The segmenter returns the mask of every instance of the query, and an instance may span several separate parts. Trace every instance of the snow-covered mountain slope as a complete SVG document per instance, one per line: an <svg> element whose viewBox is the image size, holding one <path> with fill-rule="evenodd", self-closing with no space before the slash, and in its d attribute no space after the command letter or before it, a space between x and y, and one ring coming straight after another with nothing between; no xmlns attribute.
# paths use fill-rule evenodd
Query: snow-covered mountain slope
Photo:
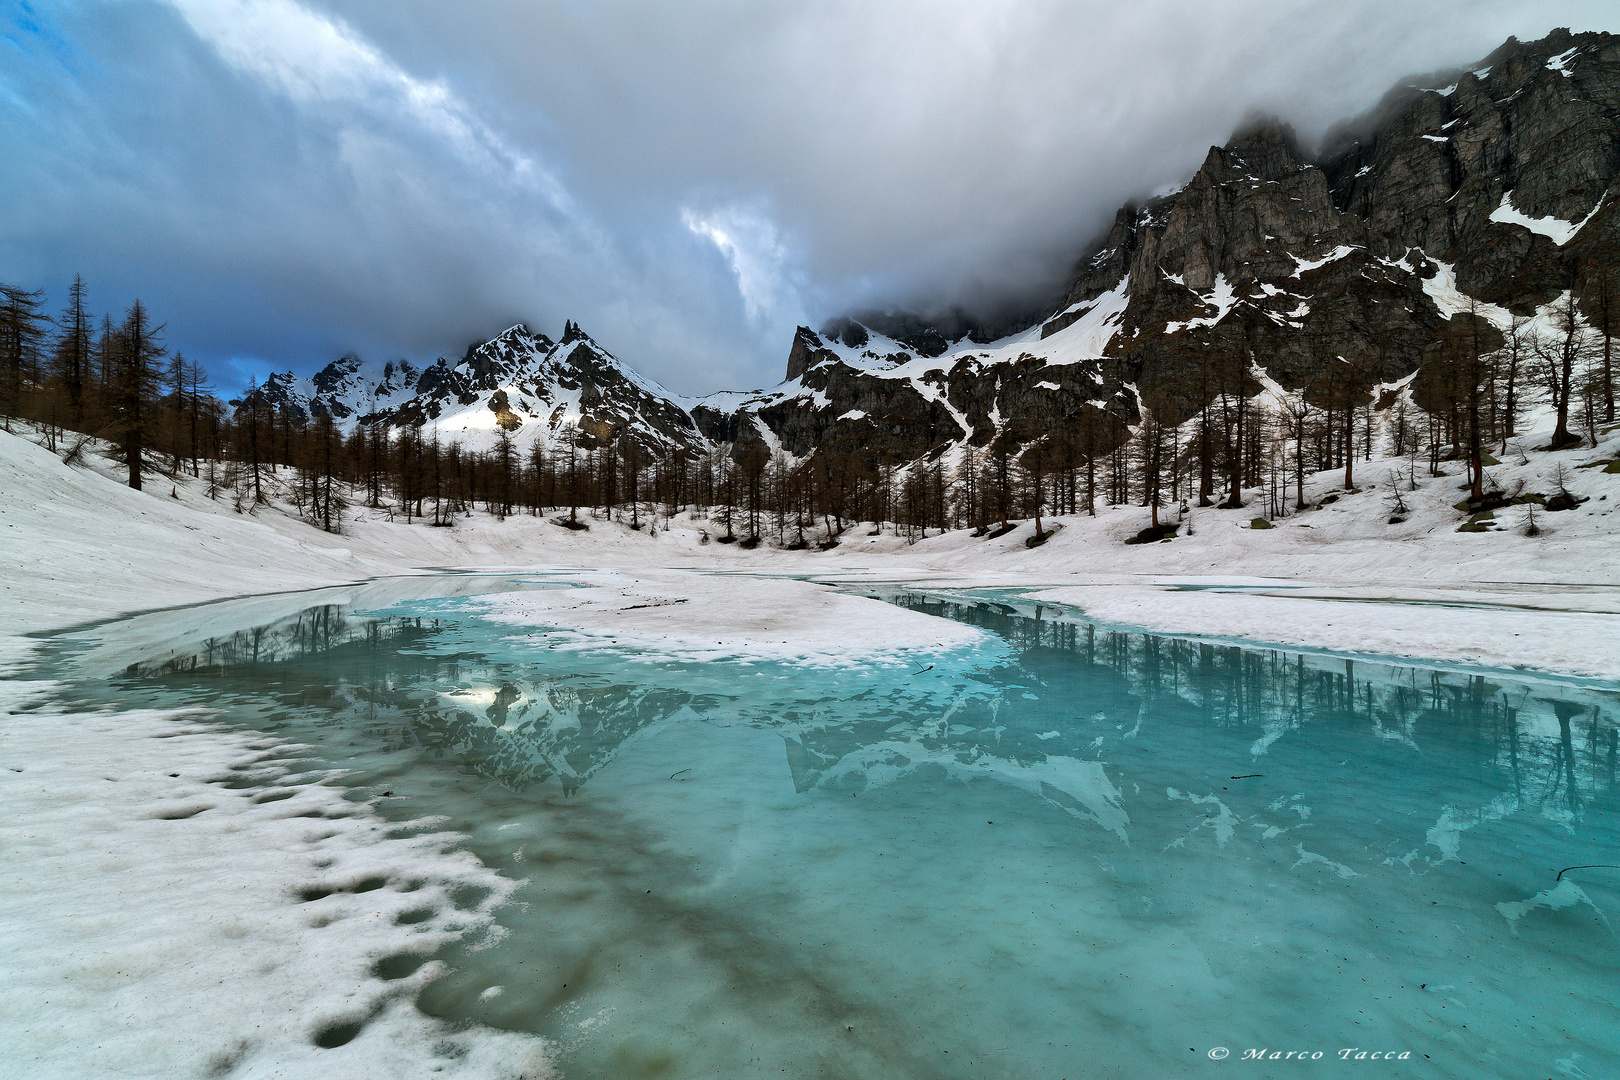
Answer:
<svg viewBox="0 0 1620 1080"><path fill-rule="evenodd" d="M1108 236L1081 260L1058 309L1022 331L985 345L963 336L952 342L916 319L891 319L903 341L847 317L795 336L784 383L768 394L716 403L697 416L711 436L753 437L796 453L857 448L903 461L963 443L1020 446L1055 431L1104 446L1116 443L1145 407L1162 422L1179 423L1222 394L1257 392L1256 368L1269 384L1317 398L1373 390L1410 377L1433 351L1468 331L1471 305L1492 327L1481 332L1487 349L1514 315L1534 315L1571 288L1590 307L1605 281L1620 290L1620 199L1610 195L1620 171L1620 40L1559 30L1537 43L1510 41L1475 68L1398 86L1374 112L1341 126L1319 158L1304 153L1288 126L1270 118L1247 123L1224 147L1213 147L1186 185L1120 211Z"/></svg>
<svg viewBox="0 0 1620 1080"><path fill-rule="evenodd" d="M393 406L361 417L361 421L420 428L424 433L486 446L503 430L526 443L576 437L586 446L628 440L651 452L674 446L696 447L702 440L683 400L626 366L571 322L556 343L519 325L470 350L461 362L454 365L443 359L425 369L417 379L415 395Z"/></svg>
<svg viewBox="0 0 1620 1080"><path fill-rule="evenodd" d="M265 405L305 419L327 414L343 428L378 423L394 428L415 428L426 438L437 437L485 450L505 432L521 445L576 439L585 447L628 439L649 452L672 446L697 447L703 443L686 401L626 366L570 321L557 342L518 323L486 342L472 346L458 363L442 358L420 370L404 361L371 366L350 355L328 365L306 380L288 373L273 375L253 391ZM253 400L250 393L233 402L239 409Z"/></svg>
<svg viewBox="0 0 1620 1080"><path fill-rule="evenodd" d="M341 427L349 427L361 416L388 409L414 394L422 370L405 360L376 363L365 361L353 354L347 354L308 377L301 377L290 371L272 373L229 403L238 410L256 404L304 423L322 415L329 416Z"/></svg>
<svg viewBox="0 0 1620 1080"><path fill-rule="evenodd" d="M324 412L340 423L356 417L390 407L411 394L422 372L407 361L385 362L380 365L367 364L350 353L314 374L310 382L310 403L313 413Z"/></svg>
<svg viewBox="0 0 1620 1080"><path fill-rule="evenodd" d="M272 405L308 415L326 413L344 425L375 421L488 447L506 430L522 443L578 437L587 446L626 438L648 451L672 446L843 453L904 462L969 446L1018 449L1053 435L1098 452L1119 444L1145 412L1176 426L1219 399L1271 389L1325 404L1411 380L1427 360L1475 331L1483 348L1495 348L1512 317L1536 315L1571 290L1588 312L1620 289L1620 138L1620 38L1560 30L1535 43L1509 42L1472 69L1407 82L1370 113L1344 124L1313 157L1280 120L1247 122L1225 146L1212 147L1186 184L1119 211L1108 235L1080 258L1063 299L1043 317L995 341L955 313L937 324L894 313L797 329L782 384L764 391L683 399L641 377L569 322L558 343L519 325L468 351L460 362L372 367L346 356L305 381L275 375L256 391ZM1411 382L1413 400L1428 407L1429 379Z"/></svg>
<svg viewBox="0 0 1620 1080"><path fill-rule="evenodd" d="M1020 443L1030 438L1010 425L1104 409L1109 405L1098 365L1123 316L1122 288L1100 298L1060 332L1042 340L1038 326L984 346L966 339L931 357L856 323L845 323L840 334L799 328L788 364L788 379L771 391L747 396L715 395L693 410L709 437L746 441L751 435L800 456L817 451L881 452L908 461L950 444L983 444L1007 431ZM1134 416L1134 401L1120 401L1119 412Z"/></svg>

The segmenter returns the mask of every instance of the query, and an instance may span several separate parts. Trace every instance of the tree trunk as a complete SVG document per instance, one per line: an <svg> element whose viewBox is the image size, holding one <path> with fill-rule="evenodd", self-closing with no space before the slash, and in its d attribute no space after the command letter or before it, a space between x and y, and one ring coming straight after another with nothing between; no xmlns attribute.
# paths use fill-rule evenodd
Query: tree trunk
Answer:
<svg viewBox="0 0 1620 1080"><path fill-rule="evenodd" d="M1343 449L1345 457L1344 488L1348 491L1353 489L1354 439L1354 403L1353 390L1347 390L1345 417L1345 436Z"/></svg>
<svg viewBox="0 0 1620 1080"><path fill-rule="evenodd" d="M1306 416L1302 410L1296 421L1296 432L1295 436L1296 448L1296 489L1297 495L1296 510L1302 510L1306 508L1303 492L1303 482L1305 470L1303 452L1303 442Z"/></svg>
<svg viewBox="0 0 1620 1080"><path fill-rule="evenodd" d="M1240 383L1237 396L1235 434L1231 448L1229 464L1230 468L1230 492L1227 506L1231 508L1238 508L1242 507L1242 473L1245 426L1245 400L1240 376Z"/></svg>

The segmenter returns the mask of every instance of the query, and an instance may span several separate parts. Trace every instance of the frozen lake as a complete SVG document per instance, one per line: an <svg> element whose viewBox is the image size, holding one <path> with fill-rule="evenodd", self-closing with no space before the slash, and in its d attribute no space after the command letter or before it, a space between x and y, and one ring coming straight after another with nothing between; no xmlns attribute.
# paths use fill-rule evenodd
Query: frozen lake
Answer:
<svg viewBox="0 0 1620 1080"><path fill-rule="evenodd" d="M1620 1065L1619 869L1559 870L1620 860L1617 688L1242 647L1100 628L1075 615L1003 597L883 593L892 604L988 630L994 644L931 657L917 669L803 668L786 661L682 662L620 649L553 648L553 632L491 621L480 593L569 587L567 575L401 579L341 595L225 603L143 617L53 639L48 675L69 680L69 703L212 708L234 723L314 747L308 768L341 768L349 797L398 822L435 817L486 864L522 884L491 934L450 949L379 956L374 976L399 980L433 958L449 965L416 999L430 1016L547 1036L567 1077L1168 1077L1197 1075L1612 1076ZM316 911L338 886L314 876L286 901Z"/></svg>

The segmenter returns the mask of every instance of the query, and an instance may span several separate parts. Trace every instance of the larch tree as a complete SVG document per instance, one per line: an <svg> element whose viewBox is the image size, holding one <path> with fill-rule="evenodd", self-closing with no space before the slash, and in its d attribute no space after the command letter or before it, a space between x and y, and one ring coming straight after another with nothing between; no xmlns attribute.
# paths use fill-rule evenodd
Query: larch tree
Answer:
<svg viewBox="0 0 1620 1080"><path fill-rule="evenodd" d="M1614 260L1618 253L1609 245L1605 245L1599 258L1592 259L1583 269L1583 290L1582 307L1590 323L1602 336L1601 356L1591 377L1591 391L1602 421L1606 423L1616 420L1613 363L1613 340L1620 327L1620 285Z"/></svg>
<svg viewBox="0 0 1620 1080"><path fill-rule="evenodd" d="M1555 429L1547 450L1557 450L1580 444L1584 440L1568 428L1576 376L1592 350L1573 291L1565 292L1554 312L1552 334L1540 338L1536 352L1537 371L1556 416Z"/></svg>
<svg viewBox="0 0 1620 1080"><path fill-rule="evenodd" d="M158 341L163 326L153 326L142 302L137 298L128 310L121 332L116 391L119 439L128 470L128 485L135 490L141 490L143 479L143 456L152 439L153 428L152 403L156 396L160 373L158 362L167 352Z"/></svg>
<svg viewBox="0 0 1620 1080"><path fill-rule="evenodd" d="M85 417L86 393L92 359L93 338L91 317L85 306L85 287L82 277L76 274L69 288L68 302L58 320L58 334L54 352L56 376L60 381L65 395L69 422L74 428L82 430Z"/></svg>
<svg viewBox="0 0 1620 1080"><path fill-rule="evenodd" d="M1500 453L1506 454L1508 439L1515 435L1520 412L1523 408L1522 395L1522 376L1526 358L1533 353L1534 332L1529 326L1528 317L1514 316L1504 334L1504 343L1495 361L1502 398L1498 428L1501 447Z"/></svg>
<svg viewBox="0 0 1620 1080"><path fill-rule="evenodd" d="M43 291L29 291L0 283L0 416L9 431L10 418L23 416L27 398L37 385L39 360L45 339L46 316L40 311L44 296Z"/></svg>

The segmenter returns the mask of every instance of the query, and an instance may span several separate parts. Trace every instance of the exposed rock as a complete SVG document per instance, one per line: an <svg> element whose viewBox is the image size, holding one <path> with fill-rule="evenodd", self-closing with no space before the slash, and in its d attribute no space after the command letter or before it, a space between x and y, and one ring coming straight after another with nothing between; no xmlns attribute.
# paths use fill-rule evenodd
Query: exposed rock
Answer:
<svg viewBox="0 0 1620 1080"><path fill-rule="evenodd" d="M325 413L345 423L421 428L476 444L504 431L526 441L573 438L586 447L628 438L650 452L673 446L700 448L707 443L686 407L661 387L628 369L570 320L558 342L518 324L489 341L472 344L458 363L441 358L421 371L406 363L390 363L373 372L354 356L344 356L303 382L290 375L273 376L255 391L265 403L298 418Z"/></svg>
<svg viewBox="0 0 1620 1080"><path fill-rule="evenodd" d="M730 446L735 455L843 453L903 463L960 445L1014 451L1046 437L1102 450L1119 443L1144 411L1175 424L1226 396L1256 393L1265 379L1324 404L1421 374L1410 385L1422 404L1463 351L1500 344L1496 330L1469 315L1469 300L1526 314L1571 288L1588 309L1605 286L1619 294L1620 224L1620 38L1558 30L1536 43L1508 42L1474 68L1407 80L1371 111L1336 128L1314 158L1275 117L1250 117L1177 192L1120 208L1107 235L1079 259L1060 300L1034 308L1012 304L990 317L942 306L937 313L864 312L794 333L784 383L768 391L679 400L623 366L570 320L556 344L519 326L419 372L405 364L372 371L352 356L333 362L304 389L290 376L272 376L253 392L272 408L354 422L428 426L450 433L505 430L527 439L576 433L586 446L629 438L645 448Z"/></svg>
<svg viewBox="0 0 1620 1080"><path fill-rule="evenodd" d="M1252 117L1175 193L1120 210L1107 237L1080 260L1058 310L1024 324L1029 333L991 343L951 338L910 316L837 319L820 334L799 328L782 388L739 404L736 417L705 421L705 431L758 440L760 423L789 451L862 449L874 458L909 459L956 442L1021 445L1050 434L1119 439L1143 406L1173 424L1226 393L1257 391L1252 369L1317 401L1394 382L1444 357L1468 322L1435 301L1452 287L1480 302L1525 314L1620 260L1620 198L1606 197L1620 170L1620 39L1561 30L1534 44L1510 41L1472 69L1409 80L1366 115L1339 126L1313 160L1286 125L1271 117Z"/></svg>

